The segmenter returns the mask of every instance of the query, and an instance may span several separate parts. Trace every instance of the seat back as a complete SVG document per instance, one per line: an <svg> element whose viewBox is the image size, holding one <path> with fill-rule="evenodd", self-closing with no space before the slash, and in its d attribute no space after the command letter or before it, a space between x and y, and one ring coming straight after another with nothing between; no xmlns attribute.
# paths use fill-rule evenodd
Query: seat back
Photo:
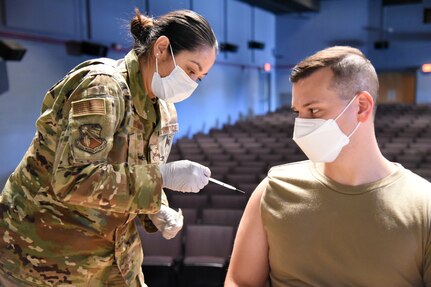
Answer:
<svg viewBox="0 0 431 287"><path fill-rule="evenodd" d="M165 239L160 232L150 233L144 230L144 229L141 225L137 225L138 230L140 237L145 256L169 256L173 258L181 258L182 254L182 230L173 238L169 240Z"/></svg>
<svg viewBox="0 0 431 287"><path fill-rule="evenodd" d="M227 260L232 252L234 233L233 227L229 226L201 225L191 225L186 228L185 257L194 256L192 257L205 256L221 257Z"/></svg>
<svg viewBox="0 0 431 287"><path fill-rule="evenodd" d="M239 209L243 210L247 204L248 198L246 195L211 195L211 199L210 206L211 208L226 209Z"/></svg>
<svg viewBox="0 0 431 287"><path fill-rule="evenodd" d="M239 223L242 217L243 210L235 209L204 209L202 215L202 224L207 225L214 225L231 226L236 229L239 225Z"/></svg>

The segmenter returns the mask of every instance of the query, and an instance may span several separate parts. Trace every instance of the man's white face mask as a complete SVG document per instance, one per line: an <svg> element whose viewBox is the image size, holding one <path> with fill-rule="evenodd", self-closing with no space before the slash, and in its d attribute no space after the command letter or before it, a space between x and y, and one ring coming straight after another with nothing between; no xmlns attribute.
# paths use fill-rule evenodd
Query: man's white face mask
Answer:
<svg viewBox="0 0 431 287"><path fill-rule="evenodd" d="M331 162L335 160L341 152L342 148L350 142L350 138L358 128L360 125L360 121L353 131L348 136L343 133L336 122L340 116L344 113L354 100L356 96L352 98L352 99L338 116L334 119L311 119L297 118L295 119L294 128L293 139L312 162Z"/></svg>
<svg viewBox="0 0 431 287"><path fill-rule="evenodd" d="M169 45L171 53L175 68L173 70L168 76L162 78L158 72L158 60L156 57L156 70L153 76L151 85L153 94L160 99L164 100L171 103L176 103L184 100L191 96L191 95L199 84L192 80L182 68L176 64L174 56L171 45Z"/></svg>

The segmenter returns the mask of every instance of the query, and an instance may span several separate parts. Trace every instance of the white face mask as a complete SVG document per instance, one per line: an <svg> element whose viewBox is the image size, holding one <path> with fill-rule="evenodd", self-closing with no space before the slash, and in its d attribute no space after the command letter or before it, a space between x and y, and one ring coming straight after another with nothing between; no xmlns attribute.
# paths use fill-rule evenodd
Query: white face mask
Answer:
<svg viewBox="0 0 431 287"><path fill-rule="evenodd" d="M348 108L356 97L356 95L335 119L311 119L297 118L295 119L294 128L293 139L312 162L332 162L337 158L343 147L347 145L350 141L350 138L358 128L361 122L359 122L353 131L348 136L343 133L339 127L336 121Z"/></svg>
<svg viewBox="0 0 431 287"><path fill-rule="evenodd" d="M162 78L158 72L158 61L156 57L156 70L153 76L152 83L152 91L156 97L171 103L176 103L184 100L191 96L191 95L199 84L192 80L181 67L176 64L174 56L171 45L170 44L170 49L175 68L173 70L168 76Z"/></svg>

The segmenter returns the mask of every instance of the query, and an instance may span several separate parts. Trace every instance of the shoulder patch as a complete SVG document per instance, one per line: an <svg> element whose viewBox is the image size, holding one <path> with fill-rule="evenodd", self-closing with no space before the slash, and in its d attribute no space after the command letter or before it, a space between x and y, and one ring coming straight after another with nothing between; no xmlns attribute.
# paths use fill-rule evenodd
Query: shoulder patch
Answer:
<svg viewBox="0 0 431 287"><path fill-rule="evenodd" d="M102 127L98 124L84 124L79 127L80 137L76 142L78 148L91 154L94 154L104 149L107 145L107 141L101 137Z"/></svg>
<svg viewBox="0 0 431 287"><path fill-rule="evenodd" d="M106 115L105 99L101 98L91 98L72 102L72 117L77 117L91 115Z"/></svg>

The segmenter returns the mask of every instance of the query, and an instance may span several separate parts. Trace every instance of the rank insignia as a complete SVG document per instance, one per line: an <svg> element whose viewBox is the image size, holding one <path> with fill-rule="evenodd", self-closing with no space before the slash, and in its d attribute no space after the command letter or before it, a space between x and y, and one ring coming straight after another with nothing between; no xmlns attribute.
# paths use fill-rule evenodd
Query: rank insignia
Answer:
<svg viewBox="0 0 431 287"><path fill-rule="evenodd" d="M80 137L76 142L78 148L89 153L94 154L104 149L107 145L107 141L101 137L102 127L98 124L84 124L79 127Z"/></svg>

